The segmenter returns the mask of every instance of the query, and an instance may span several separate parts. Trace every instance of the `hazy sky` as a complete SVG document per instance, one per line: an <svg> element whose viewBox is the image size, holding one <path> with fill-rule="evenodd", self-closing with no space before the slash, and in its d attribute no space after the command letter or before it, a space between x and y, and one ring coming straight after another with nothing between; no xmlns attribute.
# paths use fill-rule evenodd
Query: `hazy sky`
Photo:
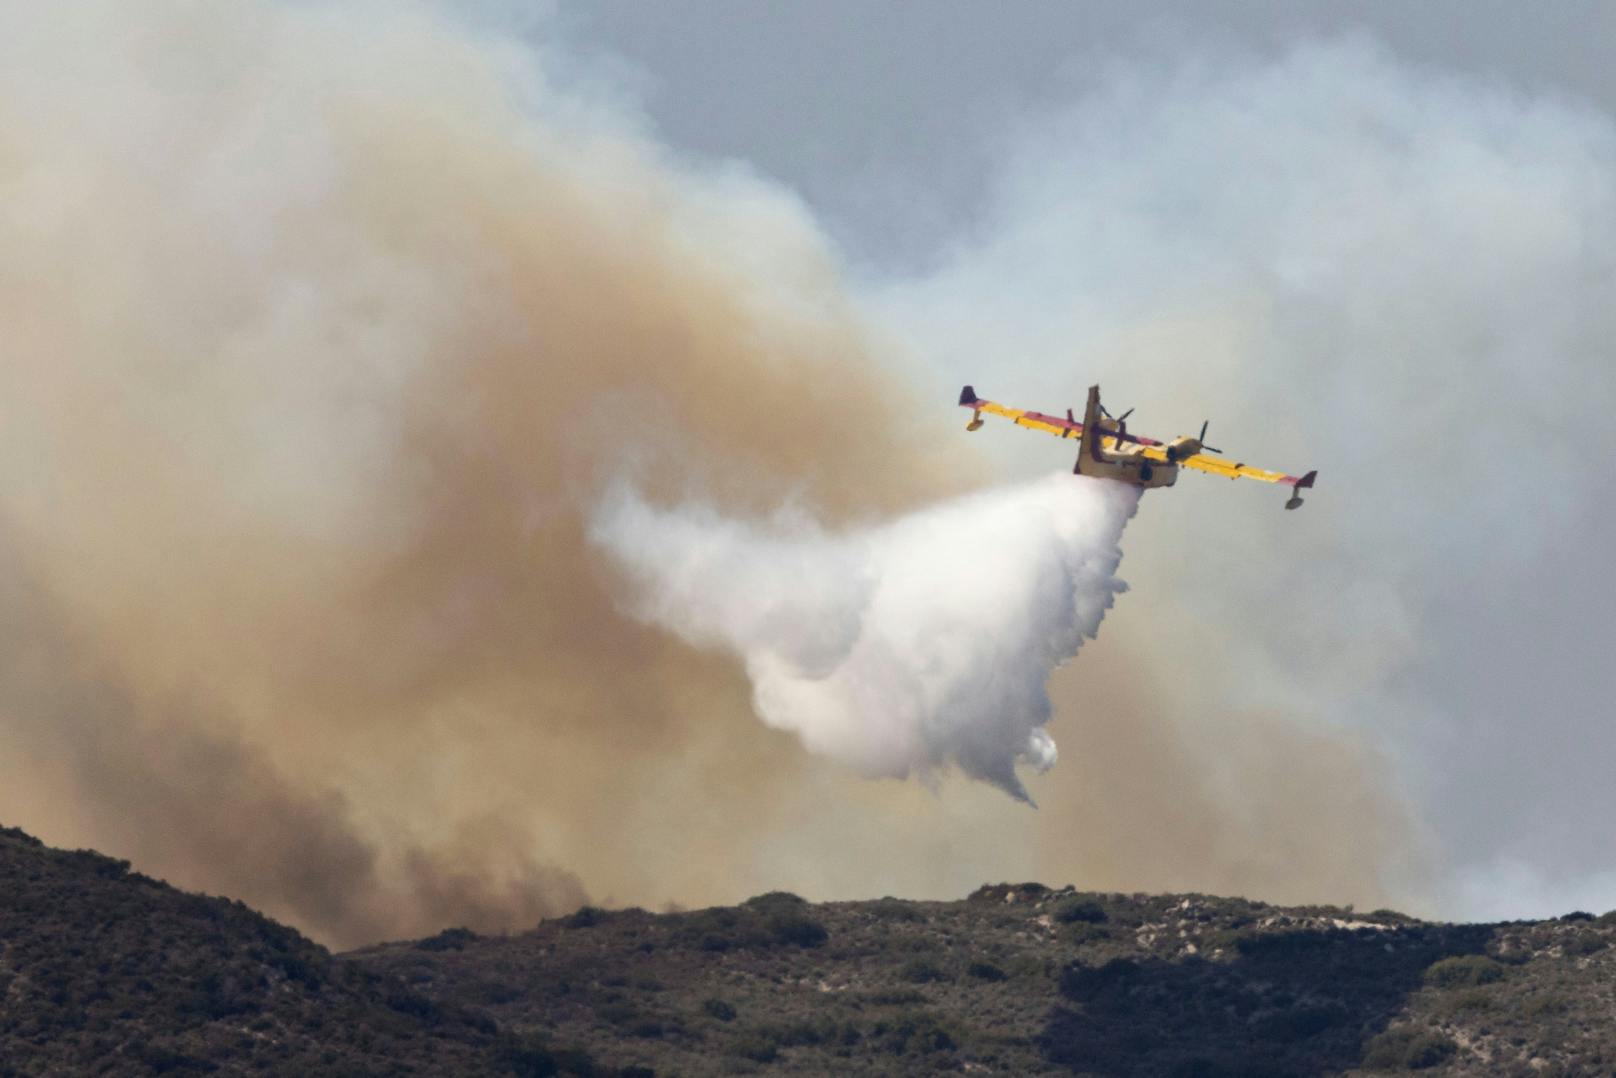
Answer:
<svg viewBox="0 0 1616 1078"><path fill-rule="evenodd" d="M705 905L783 887L815 897L955 897L988 879L1386 904L1457 918L1616 908L1613 572L1616 471L1616 80L1602 62L1616 7L1485 4L452 3L311 0L135 5L0 6L0 817L57 844L96 846L183 886L233 894L339 944L434 931L450 922L507 930L582 902ZM804 679L756 677L773 640L860 637L862 598L839 623L802 624L828 593L815 553L923 600L949 578L1087 558L971 519L1070 468L1071 447L997 424L968 436L954 400L964 381L1005 402L1054 412L1097 381L1143 432L1167 437L1212 419L1211 442L1258 466L1321 473L1305 510L1284 513L1282 493L1195 475L1143 498L1121 535L1116 606L1046 621L1065 642L1021 664L1028 714L970 713L1034 746L1048 706L1058 764L1007 775L1006 754L906 740L872 765L857 736L815 745L816 722L757 695ZM912 665L855 664L905 702L936 697L927 673L967 638L981 657L1035 629L1049 588L996 588L949 611L950 632L913 635ZM727 627L737 659L676 609L643 624L600 529L606 491L626 482L647 503L624 547ZM1038 678L1096 624L1099 635L1041 691ZM823 542L782 568L796 522ZM705 542L727 527L751 562ZM1115 548L1097 552L1110 598Z"/></svg>
<svg viewBox="0 0 1616 1078"><path fill-rule="evenodd" d="M1608 617L1616 592L1604 554L1610 529L1609 335L1611 154L1616 6L1603 3L1168 3L736 3L561 5L562 35L583 51L610 55L662 138L693 155L739 161L796 189L865 279L912 299L910 328L951 308L948 330L910 338L964 378L1052 395L1011 402L1054 411L1115 362L1072 359L1083 333L1062 350L1027 328L1074 294L1151 311L1153 289L1200 288L1211 308L1234 275L1265 310L1262 328L1238 331L1238 376L1187 407L1221 417L1226 439L1272 446L1275 467L1322 467L1316 514L1345 514L1331 541L1289 519L1261 522L1284 539L1249 534L1250 493L1196 490L1168 508L1173 526L1143 513L1126 540L1123 573L1140 585L1188 548L1151 527L1195 527L1210 547L1252 543L1327 596L1386 594L1383 627L1367 615L1326 648L1379 633L1389 653L1357 685L1326 684L1323 664L1303 681L1312 705L1385 745L1434 845L1443 909L1480 915L1576 904L1616 906L1616 851L1600 821L1616 811ZM1111 633L1189 632L1187 609L1199 605L1233 652L1250 645L1282 664L1286 634L1320 615L1300 600L1284 619L1272 604L1192 596L1249 584L1189 568L1175 607L1149 604L1151 626L1133 624L1124 601ZM1173 123L1224 92L1260 116L1263 96L1320 94L1276 132L1271 170L1232 150L1219 165L1220 111ZM1269 241L1273 221L1302 232L1384 234L1382 248L1335 265L1339 296L1320 299L1266 283L1288 265L1332 259L1332 241ZM1385 164L1384 213L1356 191L1343 221L1316 192L1377 155ZM1329 97L1381 79L1362 113L1418 141L1411 149L1337 124ZM1319 43L1379 57L1332 87L1305 85L1332 57L1294 52ZM1154 221L1127 245L1065 221L1087 197L1096 218ZM1144 423L1183 395L1134 376L1125 389ZM1186 251L1244 268L1181 276L1161 269ZM1277 64L1296 88L1228 89ZM1272 189L1274 221L1229 192L1246 185ZM1463 209L1477 185L1497 180L1520 194ZM1040 271L1025 269L1067 232L1072 244ZM1312 127L1335 150L1291 149ZM1035 297L1018 306L998 299L1017 280ZM1203 191L1163 178L1177 168L1202 176ZM1178 409L1165 432L1191 427L1198 412ZM1014 447L1016 467L1029 467L1042 446ZM1299 401L1284 380L1336 398ZM1376 330L1330 307L1368 309ZM1190 355L1155 368L1176 382ZM1127 123L1160 127L1158 135L1114 131ZM1052 315L1051 334L1083 323ZM1541 263L1542 242L1566 245ZM1440 149L1450 138L1483 151Z"/></svg>
<svg viewBox="0 0 1616 1078"><path fill-rule="evenodd" d="M1007 126L1029 111L1065 103L1093 84L1095 69L1120 58L1207 41L1269 57L1301 40L1370 33L1412 64L1436 66L1531 91L1582 97L1608 110L1616 108L1616 76L1607 45L1616 35L1616 6L1592 0L1529 6L1498 0L1413 3L1310 0L1145 0L1139 3L1047 0L988 5L964 0L905 3L674 0L664 3L562 3L558 23L566 39L617 58L664 139L698 154L738 158L800 190L836 237L856 256L886 267L924 257L977 212Z"/></svg>

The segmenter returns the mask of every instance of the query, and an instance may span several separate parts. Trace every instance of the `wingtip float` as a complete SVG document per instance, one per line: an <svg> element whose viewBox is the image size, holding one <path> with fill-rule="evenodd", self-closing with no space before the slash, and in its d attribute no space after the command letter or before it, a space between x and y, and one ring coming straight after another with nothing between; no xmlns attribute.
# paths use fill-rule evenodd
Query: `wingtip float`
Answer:
<svg viewBox="0 0 1616 1078"><path fill-rule="evenodd" d="M1216 459L1222 451L1205 444L1207 424L1203 423L1199 436L1181 435L1166 443L1129 433L1125 422L1132 409L1114 418L1101 406L1099 386L1091 386L1082 423L1067 409L1065 418L1012 408L978 397L972 385L964 386L958 404L973 411L966 430L980 430L984 413L1005 417L1017 425L1081 442L1073 472L1080 474L1114 479L1147 489L1173 486L1182 467L1235 479L1245 478L1292 487L1292 493L1284 507L1290 511L1304 504L1299 491L1313 487L1318 471L1296 476ZM1085 432L1097 432L1097 437L1084 437Z"/></svg>

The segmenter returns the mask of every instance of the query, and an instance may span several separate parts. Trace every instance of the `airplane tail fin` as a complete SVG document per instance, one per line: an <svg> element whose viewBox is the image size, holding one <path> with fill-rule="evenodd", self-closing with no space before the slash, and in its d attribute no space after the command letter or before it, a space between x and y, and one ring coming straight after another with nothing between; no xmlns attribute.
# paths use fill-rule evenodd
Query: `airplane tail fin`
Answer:
<svg viewBox="0 0 1616 1078"><path fill-rule="evenodd" d="M958 402L960 406L969 406L974 404L978 399L972 386L967 385L962 388Z"/></svg>
<svg viewBox="0 0 1616 1078"><path fill-rule="evenodd" d="M1095 463L1105 463L1106 459L1102 451L1101 442L1103 435L1099 421L1100 415L1100 392L1098 385L1090 387L1083 421L1082 442L1079 457L1074 466L1074 474L1085 474L1084 467L1085 460Z"/></svg>

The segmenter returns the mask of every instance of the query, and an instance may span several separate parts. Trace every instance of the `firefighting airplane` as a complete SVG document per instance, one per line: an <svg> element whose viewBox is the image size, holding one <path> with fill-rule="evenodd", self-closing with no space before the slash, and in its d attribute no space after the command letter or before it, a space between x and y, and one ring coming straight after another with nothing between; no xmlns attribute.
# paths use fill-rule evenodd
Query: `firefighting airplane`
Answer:
<svg viewBox="0 0 1616 1078"><path fill-rule="evenodd" d="M1223 452L1204 444L1206 422L1197 438L1183 435L1165 443L1128 433L1125 422L1132 409L1112 418L1100 403L1099 386L1090 387L1084 419L1079 424L1069 408L1064 418L1010 408L978 397L969 384L962 389L958 404L974 411L966 430L975 431L983 425L983 412L1005 417L1020 426L1082 441L1073 474L1111 478L1147 489L1173 486L1181 466L1235 479L1244 478L1292 486L1292 495L1284 506L1289 511L1303 505L1300 490L1313 487L1317 472L1311 471L1301 477L1253 468L1241 463L1230 464L1211 455ZM1099 437L1085 437L1085 432L1099 432Z"/></svg>

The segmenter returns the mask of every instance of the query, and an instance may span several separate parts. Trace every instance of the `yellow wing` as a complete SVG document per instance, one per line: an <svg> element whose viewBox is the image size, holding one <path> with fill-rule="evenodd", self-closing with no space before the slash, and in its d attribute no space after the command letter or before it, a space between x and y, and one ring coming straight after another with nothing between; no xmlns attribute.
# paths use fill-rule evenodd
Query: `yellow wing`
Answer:
<svg viewBox="0 0 1616 1078"><path fill-rule="evenodd" d="M1129 440L1146 458L1163 464L1176 463L1184 467L1231 479L1254 479L1262 482L1287 484L1296 487L1311 487L1315 474L1311 472L1301 477L1257 468L1238 462L1232 463L1210 454L1198 453L1170 463L1164 446L1149 439ZM1007 407L992 401L976 397L970 387L966 387L960 398L961 406L971 408L979 420L980 413L994 414L1008 419L1020 426L1044 432L1065 439L1081 440L1084 432L1082 424L1055 416ZM1101 435L1101 447L1115 451L1119 441L1110 434Z"/></svg>
<svg viewBox="0 0 1616 1078"><path fill-rule="evenodd" d="M1253 479L1264 482L1297 484L1298 477L1278 472L1260 469L1241 463L1231 463L1209 454L1196 454L1177 461L1181 466L1232 479ZM1167 456L1163 449L1155 447L1146 447L1143 454L1153 460L1168 463Z"/></svg>
<svg viewBox="0 0 1616 1078"><path fill-rule="evenodd" d="M1067 423L1056 417L1006 407L995 402L978 399L975 403L975 411L997 415L1009 419L1017 425L1030 429L1038 430L1064 438L1081 437L1081 424Z"/></svg>

